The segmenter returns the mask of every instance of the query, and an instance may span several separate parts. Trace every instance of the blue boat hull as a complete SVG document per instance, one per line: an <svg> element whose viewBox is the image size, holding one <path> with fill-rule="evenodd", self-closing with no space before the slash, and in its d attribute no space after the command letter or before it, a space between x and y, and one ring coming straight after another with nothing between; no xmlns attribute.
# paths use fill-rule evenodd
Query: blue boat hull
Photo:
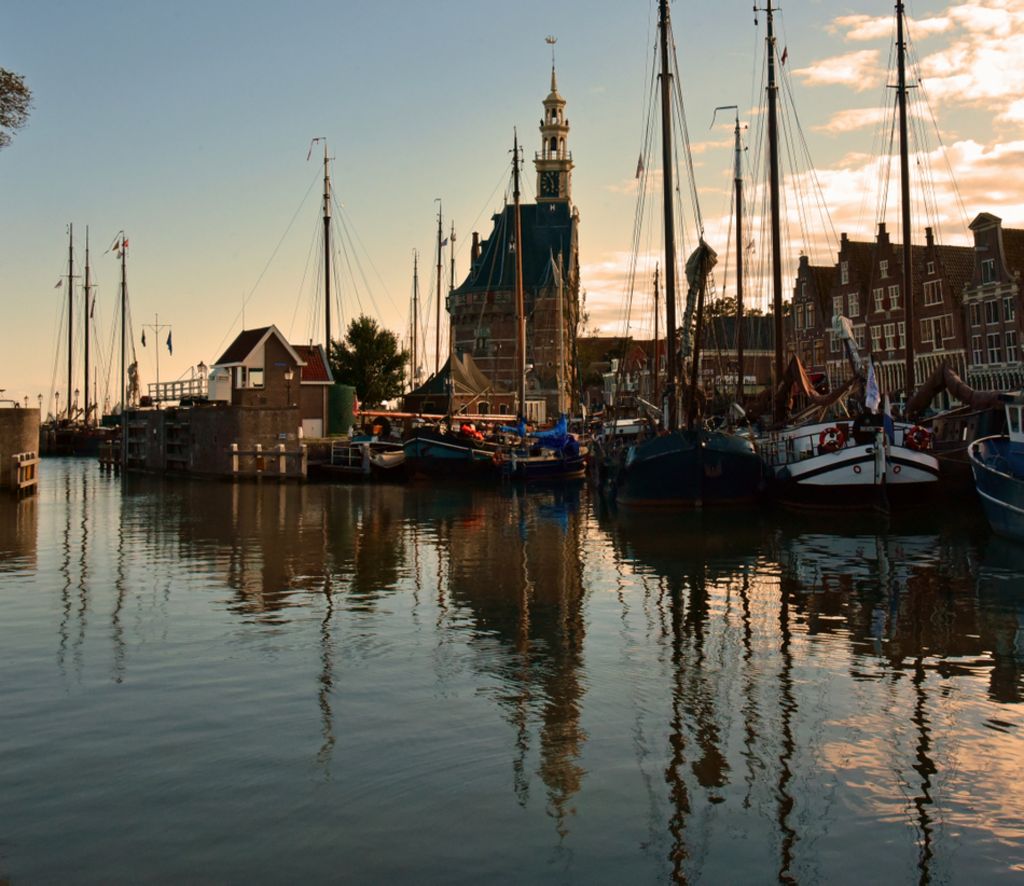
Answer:
<svg viewBox="0 0 1024 886"><path fill-rule="evenodd" d="M443 478L453 480L497 480L499 476L494 448L482 448L474 441L464 440L458 436L431 431L421 431L406 439L403 444L407 474L412 478Z"/></svg>
<svg viewBox="0 0 1024 886"><path fill-rule="evenodd" d="M762 497L766 487L765 467L762 460L749 440L735 435L701 430L683 430L645 440L633 447L616 479L617 500L621 505L636 507L700 508L753 504Z"/></svg>
<svg viewBox="0 0 1024 886"><path fill-rule="evenodd" d="M1018 477L1007 437L987 437L970 444L968 452L976 488L988 520L995 533L1019 542L1024 542L1024 470Z"/></svg>

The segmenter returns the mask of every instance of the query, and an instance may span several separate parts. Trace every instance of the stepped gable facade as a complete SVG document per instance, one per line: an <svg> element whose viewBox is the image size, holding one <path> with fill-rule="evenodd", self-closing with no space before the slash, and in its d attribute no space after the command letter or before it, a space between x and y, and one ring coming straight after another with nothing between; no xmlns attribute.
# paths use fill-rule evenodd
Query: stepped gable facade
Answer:
<svg viewBox="0 0 1024 886"><path fill-rule="evenodd" d="M1021 301L1021 275L1024 270L1024 230L1003 228L1001 219L989 213L980 213L969 226L974 236L974 257L969 280L963 291L962 320L965 327L968 356L967 382L976 389L1017 390L1024 388L1024 366L1022 362L1021 341L1024 334L1024 313Z"/></svg>

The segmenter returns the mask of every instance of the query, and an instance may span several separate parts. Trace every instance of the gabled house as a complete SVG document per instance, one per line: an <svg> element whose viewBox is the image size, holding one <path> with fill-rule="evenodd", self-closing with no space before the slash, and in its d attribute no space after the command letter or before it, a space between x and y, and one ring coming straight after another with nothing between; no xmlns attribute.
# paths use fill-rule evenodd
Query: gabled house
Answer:
<svg viewBox="0 0 1024 886"><path fill-rule="evenodd" d="M327 426L328 406L328 390L333 380L322 346L291 346L275 325L242 331L210 369L208 391L210 401L228 403L234 406L278 408L297 407L304 437L322 437Z"/></svg>

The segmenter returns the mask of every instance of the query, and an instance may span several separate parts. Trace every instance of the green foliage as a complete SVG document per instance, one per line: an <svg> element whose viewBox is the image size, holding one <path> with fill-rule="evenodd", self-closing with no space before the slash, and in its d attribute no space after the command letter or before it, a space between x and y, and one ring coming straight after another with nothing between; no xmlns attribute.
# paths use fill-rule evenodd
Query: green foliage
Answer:
<svg viewBox="0 0 1024 886"><path fill-rule="evenodd" d="M335 381L354 386L361 403L368 407L378 406L385 400L398 396L403 391L406 365L409 359L408 352L400 350L397 338L391 331L381 328L375 320L364 315L350 322L344 341L331 341L329 360Z"/></svg>
<svg viewBox="0 0 1024 886"><path fill-rule="evenodd" d="M27 121L32 97L30 89L26 86L23 77L0 67L0 148L10 145L11 133L23 127Z"/></svg>

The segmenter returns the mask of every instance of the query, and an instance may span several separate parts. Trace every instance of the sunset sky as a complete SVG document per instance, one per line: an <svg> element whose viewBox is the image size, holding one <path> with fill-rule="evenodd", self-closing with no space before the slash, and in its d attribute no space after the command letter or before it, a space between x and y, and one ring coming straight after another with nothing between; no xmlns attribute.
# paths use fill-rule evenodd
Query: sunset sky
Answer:
<svg viewBox="0 0 1024 886"><path fill-rule="evenodd" d="M574 162L573 198L580 211L582 281L592 326L609 333L620 330L624 270L628 265L656 19L656 0L394 3L308 2L65 2L5 3L0 35L0 65L24 75L35 96L29 124L0 155L0 386L8 397L51 398L63 290L53 286L67 270L67 223L75 223L76 273L81 273L85 228L89 225L101 340L101 388L117 389L116 368L107 370L119 270L108 248L121 228L130 240L128 271L136 343L143 323L172 323L174 353L160 352L161 380L187 377L195 364L216 359L244 322L249 327L273 323L298 343L320 335L311 313L320 217L318 147L306 161L311 138L327 136L348 242L340 261L344 320L366 311L400 334L407 324L414 248L421 253L421 291L429 289L437 202L457 233L457 277L466 275L471 231L486 235L507 183L513 126L526 148L525 200L534 199L533 153L552 62L545 35L556 35L558 86L567 103ZM931 181L914 200L915 236L931 223L944 243L967 243L966 224L982 210L1001 216L1007 226L1024 226L1024 66L1024 0L908 1L911 38L929 107L914 126L925 138L913 167L918 182ZM884 125L893 4L800 0L777 13L778 46L788 54L784 71L833 230L867 238L879 219L879 156L889 148ZM751 160L757 153L764 15L755 29L750 0L675 1L672 12L697 181L708 242L725 257L732 157L731 118L710 127L714 106L739 104ZM800 168L788 176L787 203L787 262L806 249L816 264L830 262L834 241L807 181L813 176ZM154 341L138 351L144 383L154 380ZM891 183L884 217L898 234L898 187ZM752 222L754 265L768 250ZM652 254L661 248L657 229L644 243ZM718 288L733 286L723 266Z"/></svg>

